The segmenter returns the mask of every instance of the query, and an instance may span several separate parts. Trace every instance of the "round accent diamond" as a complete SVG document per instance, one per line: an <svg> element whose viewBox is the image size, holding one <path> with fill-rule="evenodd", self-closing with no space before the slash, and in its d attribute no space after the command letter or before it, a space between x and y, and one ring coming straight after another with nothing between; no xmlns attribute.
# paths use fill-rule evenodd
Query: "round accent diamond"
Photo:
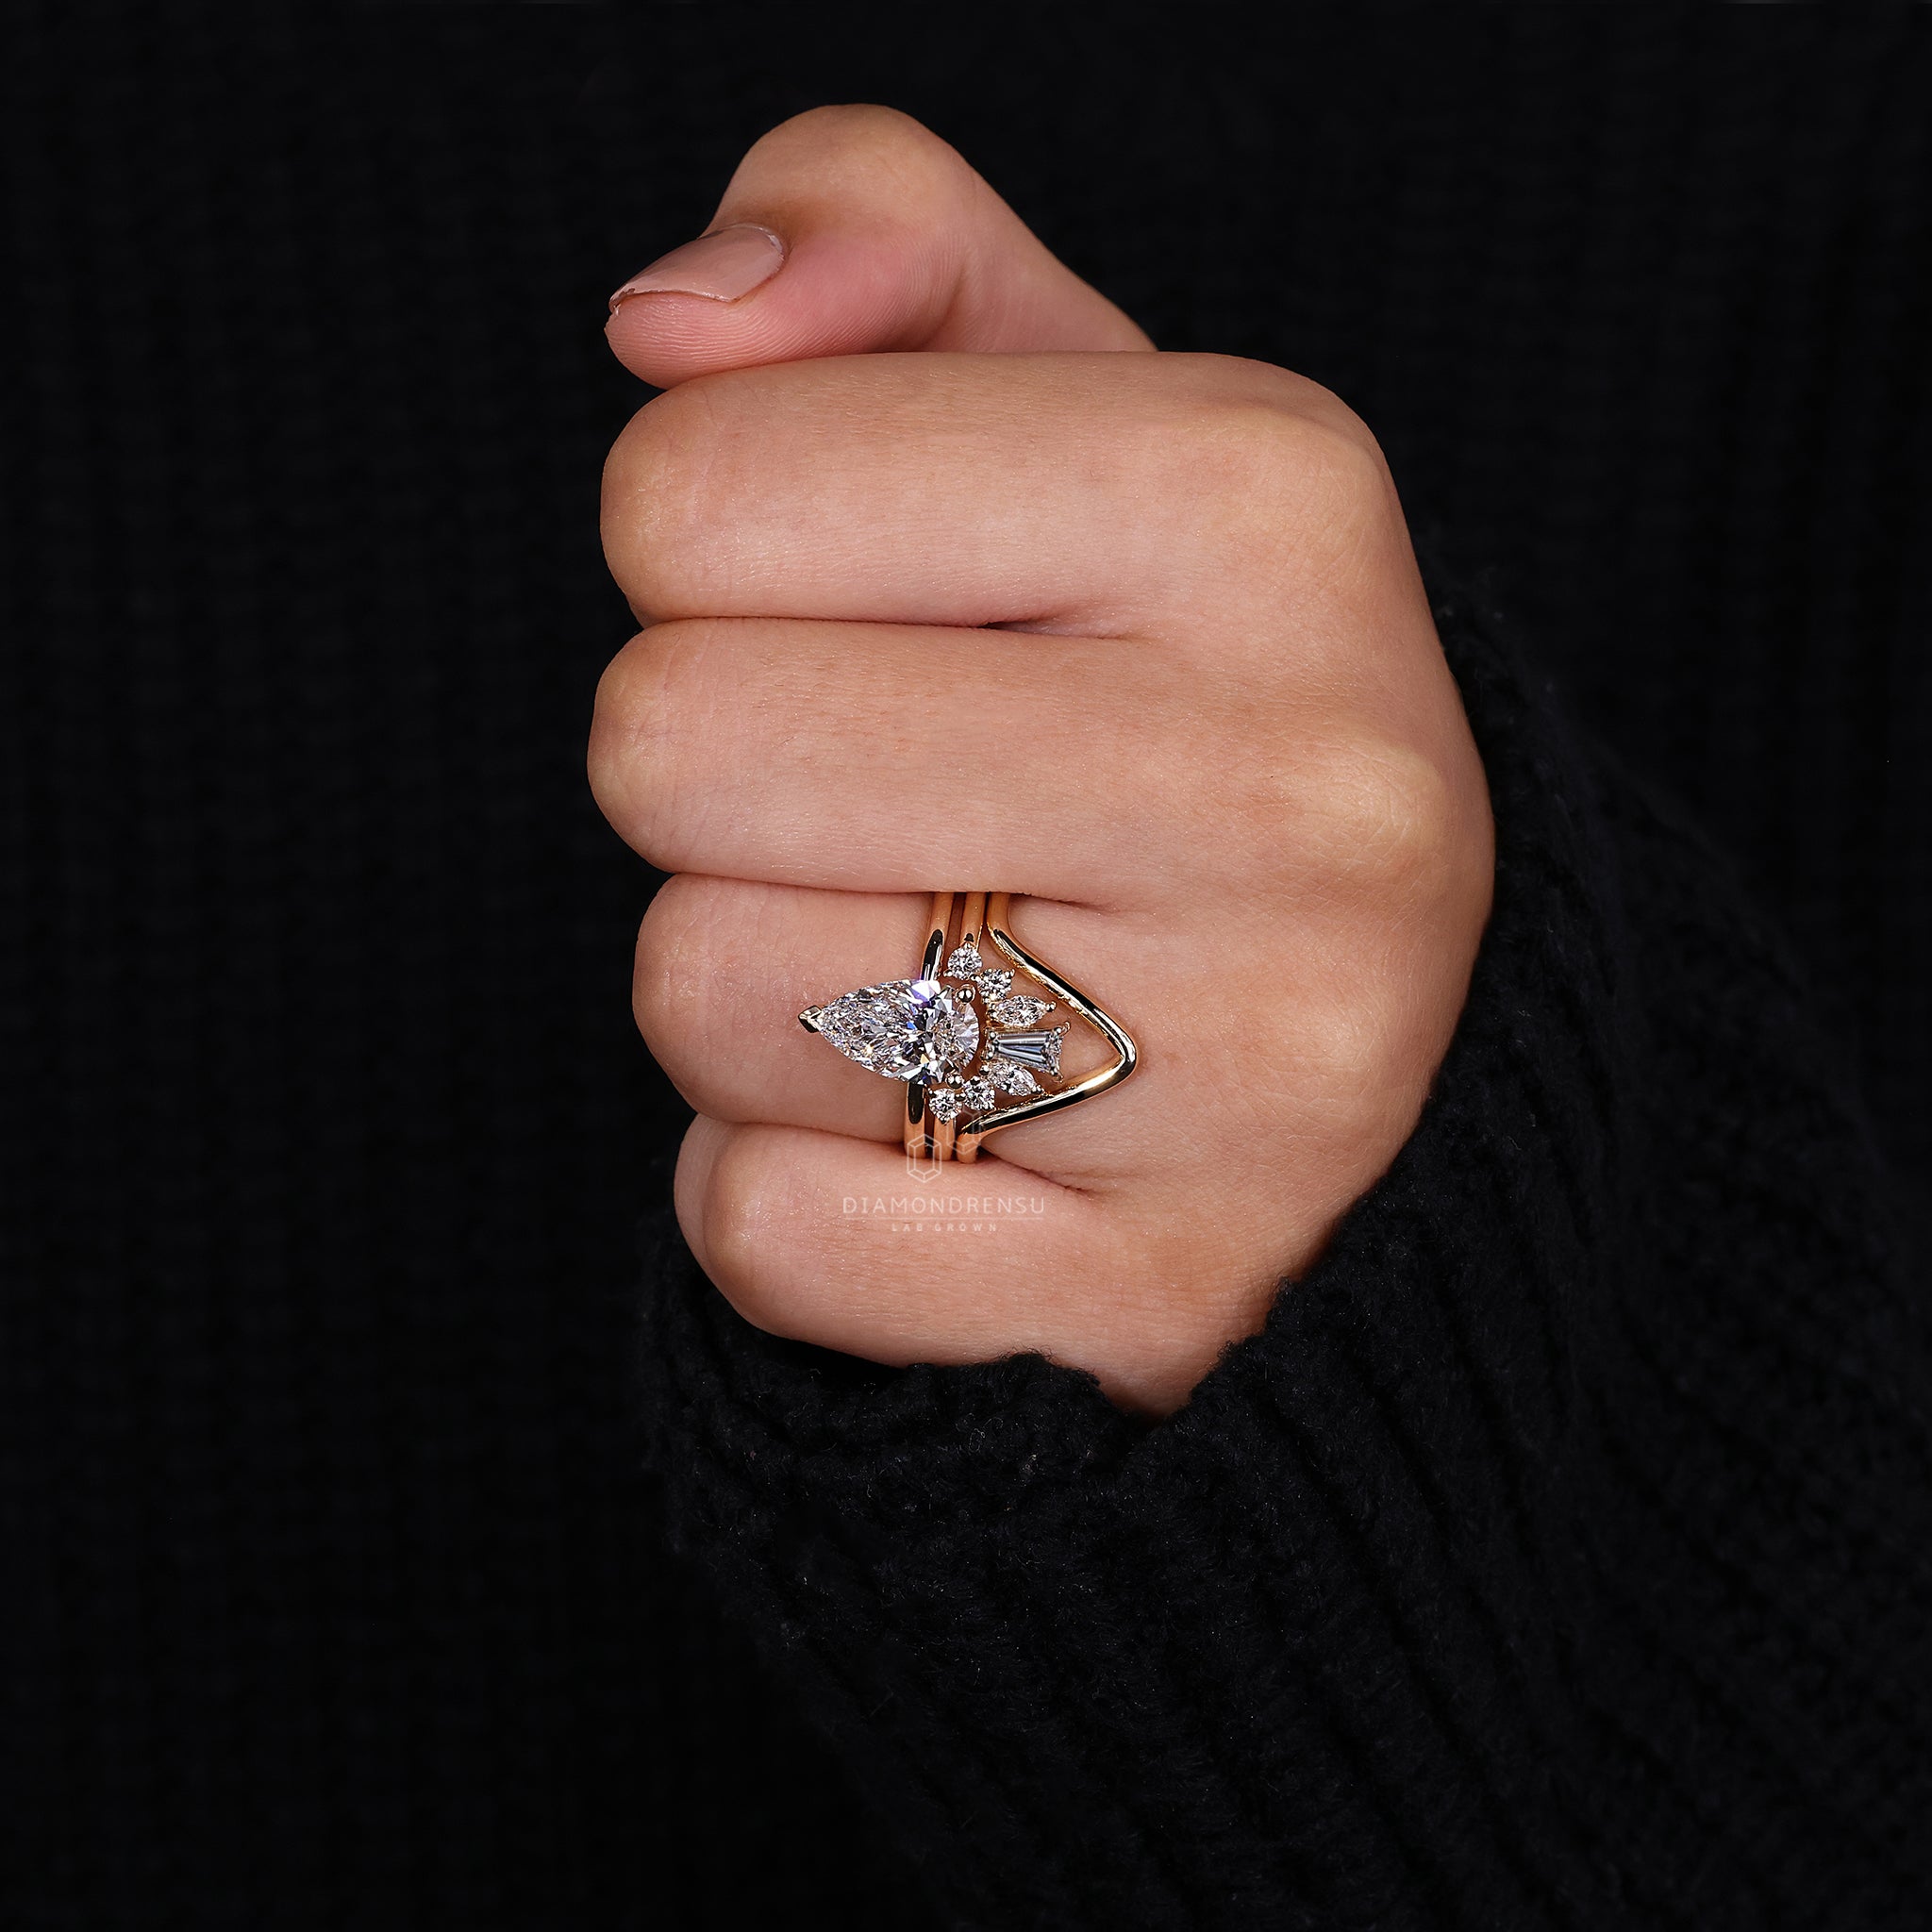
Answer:
<svg viewBox="0 0 1932 1932"><path fill-rule="evenodd" d="M978 1014L972 1005L941 990L937 997L944 1009L939 1029L941 1052L947 1067L962 1070L972 1061L980 1044L981 1029Z"/></svg>

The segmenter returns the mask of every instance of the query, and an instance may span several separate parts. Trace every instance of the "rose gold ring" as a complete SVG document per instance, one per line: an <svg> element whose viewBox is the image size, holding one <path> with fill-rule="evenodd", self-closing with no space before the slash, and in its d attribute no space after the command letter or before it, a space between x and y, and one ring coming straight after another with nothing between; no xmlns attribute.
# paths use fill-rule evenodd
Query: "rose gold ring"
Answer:
<svg viewBox="0 0 1932 1932"><path fill-rule="evenodd" d="M1006 892L935 892L917 977L866 986L800 1013L800 1024L874 1073L906 1083L903 1140L908 1155L924 1161L974 1160L988 1134L1079 1104L1119 1084L1134 1071L1140 1055L1131 1035L1098 1005L1020 944L1010 930L1010 896ZM1091 1026L1110 1048L1110 1060L1076 1080L1062 1079L1060 1069L1067 1021L1042 1024L1061 1010Z"/></svg>

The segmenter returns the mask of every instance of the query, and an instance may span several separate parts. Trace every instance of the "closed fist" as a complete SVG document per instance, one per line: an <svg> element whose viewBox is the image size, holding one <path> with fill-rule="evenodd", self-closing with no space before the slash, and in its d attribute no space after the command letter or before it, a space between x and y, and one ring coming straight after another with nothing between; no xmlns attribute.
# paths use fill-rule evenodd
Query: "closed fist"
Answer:
<svg viewBox="0 0 1932 1932"><path fill-rule="evenodd" d="M641 625L599 687L589 769L601 808L635 850L669 874L639 934L634 1006L648 1046L697 1112L677 1168L677 1215L708 1277L759 1327L887 1363L974 1361L1029 1349L1091 1373L1124 1407L1164 1414L1267 1309L1410 1134L1457 1020L1490 902L1493 850L1484 774L1434 631L1394 488L1374 438L1334 395L1284 370L1236 358L1155 353L1133 324L1056 261L950 148L897 113L845 108L802 115L759 142L731 181L711 234L620 291L608 334L625 366L664 391L623 432L605 475L605 549ZM1136 1077L1090 1103L1005 1130L932 1189L909 1181L900 1141L904 1089L841 1058L795 1024L801 1008L914 970L934 887L1011 891L1015 936L1118 1016L1141 1047ZM855 1207L924 1191L1018 1208L908 1226ZM1067 1034L1070 1072L1105 1058L1077 1021Z"/></svg>

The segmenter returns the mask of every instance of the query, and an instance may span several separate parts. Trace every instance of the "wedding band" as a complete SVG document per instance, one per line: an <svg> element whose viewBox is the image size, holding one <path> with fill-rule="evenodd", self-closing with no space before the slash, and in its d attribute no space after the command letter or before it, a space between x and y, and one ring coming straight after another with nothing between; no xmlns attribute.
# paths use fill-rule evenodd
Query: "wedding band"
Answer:
<svg viewBox="0 0 1932 1932"><path fill-rule="evenodd" d="M799 1023L859 1065L907 1086L902 1135L908 1155L925 1161L973 1161L988 1134L1091 1099L1129 1076L1139 1060L1137 1045L1124 1028L1084 993L1019 943L1010 931L1010 896L1007 892L934 893L917 976L863 987L799 1013ZM1109 1063L1075 1081L1060 1078L1061 1047L1069 1023L1041 1024L1063 1010L1098 1031L1113 1054Z"/></svg>

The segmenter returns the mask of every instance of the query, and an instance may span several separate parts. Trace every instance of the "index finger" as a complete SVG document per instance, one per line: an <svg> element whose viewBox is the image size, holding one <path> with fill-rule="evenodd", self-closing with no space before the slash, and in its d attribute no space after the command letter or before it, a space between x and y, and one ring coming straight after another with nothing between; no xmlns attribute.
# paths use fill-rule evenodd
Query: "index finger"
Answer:
<svg viewBox="0 0 1932 1932"><path fill-rule="evenodd" d="M1210 356L1122 355L961 356L923 354L775 365L703 378L656 400L632 420L606 464L603 533L611 570L641 618L773 616L938 625L1005 626L1201 643L1215 653L1300 625L1316 633L1329 608L1343 609L1362 574L1408 564L1407 531L1379 450L1354 415L1319 386L1262 364Z"/></svg>

